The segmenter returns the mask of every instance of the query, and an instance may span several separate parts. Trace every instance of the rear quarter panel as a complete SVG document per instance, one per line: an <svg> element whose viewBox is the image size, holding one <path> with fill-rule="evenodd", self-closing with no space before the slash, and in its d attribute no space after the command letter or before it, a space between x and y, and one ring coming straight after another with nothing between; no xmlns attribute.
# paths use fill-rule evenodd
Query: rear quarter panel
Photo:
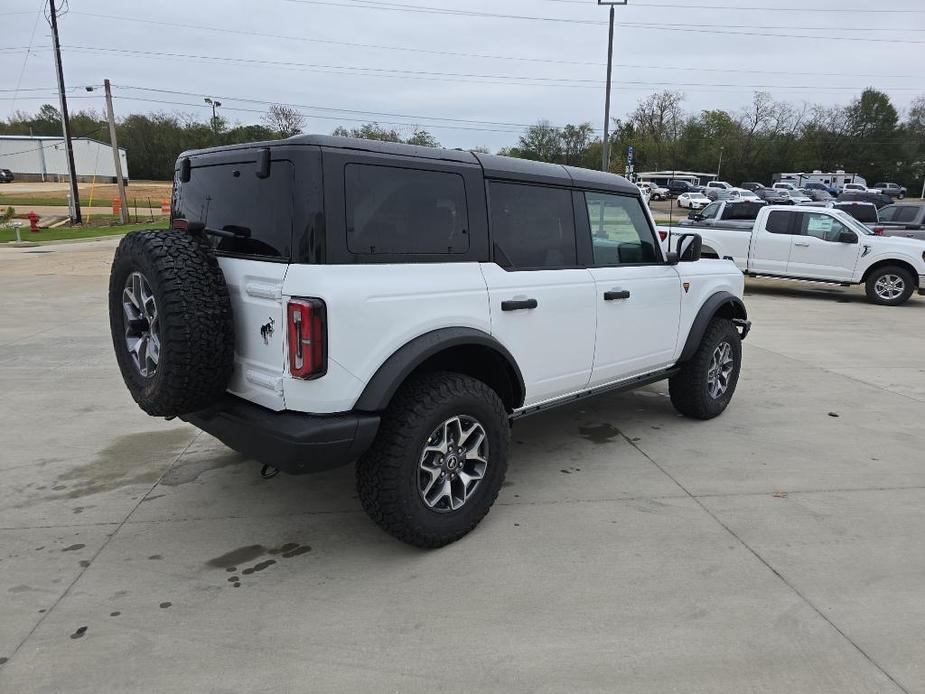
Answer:
<svg viewBox="0 0 925 694"><path fill-rule="evenodd" d="M487 288L478 263L432 263L341 265L291 265L283 289L284 301L289 297L310 297L322 299L326 303L328 372L318 379L305 381L286 377L283 382L287 409L315 413L330 413L350 410L377 369L397 350L416 337L444 327L468 327L491 333Z"/></svg>

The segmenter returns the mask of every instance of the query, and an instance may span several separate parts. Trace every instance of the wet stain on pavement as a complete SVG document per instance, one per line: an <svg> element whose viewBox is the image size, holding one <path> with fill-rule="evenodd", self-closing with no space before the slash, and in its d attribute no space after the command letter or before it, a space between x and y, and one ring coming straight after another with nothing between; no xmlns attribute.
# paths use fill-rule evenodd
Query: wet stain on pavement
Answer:
<svg viewBox="0 0 925 694"><path fill-rule="evenodd" d="M159 554L149 555L148 558L150 560L162 560L163 556Z"/></svg>
<svg viewBox="0 0 925 694"><path fill-rule="evenodd" d="M171 607L172 603L168 601L167 601L159 603L159 607L162 609L166 609Z"/></svg>
<svg viewBox="0 0 925 694"><path fill-rule="evenodd" d="M81 626L72 634L70 636L71 639L77 639L82 638L89 628L86 626Z"/></svg>
<svg viewBox="0 0 925 694"><path fill-rule="evenodd" d="M582 437L597 444L604 444L612 441L621 435L620 430L608 423L599 425L579 427L579 432Z"/></svg>
<svg viewBox="0 0 925 694"><path fill-rule="evenodd" d="M61 550L62 552L73 551L79 550L84 548L86 544L74 544Z"/></svg>
<svg viewBox="0 0 925 694"><path fill-rule="evenodd" d="M0 665L2 665L9 661L7 657L0 657Z"/></svg>
<svg viewBox="0 0 925 694"><path fill-rule="evenodd" d="M194 436L188 429L178 428L159 432L145 432L130 434L115 438L109 445L99 451L94 461L74 468L59 476L54 490L67 490L64 496L71 498L78 498L138 484L149 484L158 480L169 461L169 455L165 455L162 461L156 462L150 459L151 451L178 451Z"/></svg>
<svg viewBox="0 0 925 694"><path fill-rule="evenodd" d="M121 612L119 611L114 611L110 613L110 617L116 617L121 615Z"/></svg>
<svg viewBox="0 0 925 694"><path fill-rule="evenodd" d="M190 460L177 465L166 473L161 481L162 485L174 487L193 482L199 479L202 474L208 471L240 464L249 460L246 456L233 452L231 453L219 454L211 458L200 460Z"/></svg>
<svg viewBox="0 0 925 694"><path fill-rule="evenodd" d="M262 545L250 545L236 549L214 558L206 562L208 566L219 568L224 568L234 570L237 565L251 561L258 558L267 552L266 548Z"/></svg>
<svg viewBox="0 0 925 694"><path fill-rule="evenodd" d="M270 559L258 563L251 567L246 568L242 572L243 575L250 575L254 573L262 571L277 563L276 560Z"/></svg>
<svg viewBox="0 0 925 694"><path fill-rule="evenodd" d="M8 592L13 593L19 593L32 591L37 590L27 585L18 585L12 587L8 589Z"/></svg>

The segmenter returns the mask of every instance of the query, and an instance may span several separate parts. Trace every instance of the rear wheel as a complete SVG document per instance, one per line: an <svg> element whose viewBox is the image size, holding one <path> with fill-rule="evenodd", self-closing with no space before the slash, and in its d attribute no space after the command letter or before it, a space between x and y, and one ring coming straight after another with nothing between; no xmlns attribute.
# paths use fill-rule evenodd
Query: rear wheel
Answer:
<svg viewBox="0 0 925 694"><path fill-rule="evenodd" d="M436 548L458 540L473 529L489 511L497 496L505 475L510 434L507 413L498 395L481 381L455 373L439 372L414 377L399 390L383 417L379 432L370 449L357 463L357 487L363 508L378 525L398 539L417 547Z"/></svg>
<svg viewBox="0 0 925 694"><path fill-rule="evenodd" d="M698 419L708 419L718 416L726 409L735 391L741 366L741 338L734 324L726 318L714 318L709 325L694 356L682 366L681 371L669 380L669 392L672 404L679 413Z"/></svg>
<svg viewBox="0 0 925 694"><path fill-rule="evenodd" d="M877 269L866 280L866 293L870 301L877 304L894 306L905 303L911 296L915 288L913 276L903 268L890 266Z"/></svg>

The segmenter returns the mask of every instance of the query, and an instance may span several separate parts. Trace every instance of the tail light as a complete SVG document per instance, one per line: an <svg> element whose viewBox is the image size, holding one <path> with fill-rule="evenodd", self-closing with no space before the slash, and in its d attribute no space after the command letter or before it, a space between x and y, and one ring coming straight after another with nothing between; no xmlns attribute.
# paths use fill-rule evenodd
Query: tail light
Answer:
<svg viewBox="0 0 925 694"><path fill-rule="evenodd" d="M660 240L661 241L665 241L668 235L668 232L663 230L659 230L658 233Z"/></svg>
<svg viewBox="0 0 925 694"><path fill-rule="evenodd" d="M287 325L290 372L293 377L301 379L310 379L322 376L326 371L326 315L324 303L318 299L291 299L287 307Z"/></svg>
<svg viewBox="0 0 925 694"><path fill-rule="evenodd" d="M884 234L885 228L883 227L873 227L872 231L874 235L881 236L885 235Z"/></svg>
<svg viewBox="0 0 925 694"><path fill-rule="evenodd" d="M177 230L184 231L188 231L188 223L186 219L180 218L176 218L171 221L171 228Z"/></svg>

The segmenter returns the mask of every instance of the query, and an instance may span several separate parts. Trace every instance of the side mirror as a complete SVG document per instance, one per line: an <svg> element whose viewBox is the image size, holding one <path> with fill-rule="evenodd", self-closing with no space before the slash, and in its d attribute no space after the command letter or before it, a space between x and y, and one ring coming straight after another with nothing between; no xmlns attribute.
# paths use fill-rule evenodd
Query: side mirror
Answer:
<svg viewBox="0 0 925 694"><path fill-rule="evenodd" d="M683 234L678 238L679 262L695 262L701 259L702 251L702 237L698 234Z"/></svg>
<svg viewBox="0 0 925 694"><path fill-rule="evenodd" d="M849 231L843 231L839 233L838 242L840 243L853 244L857 243L857 236L853 232Z"/></svg>

